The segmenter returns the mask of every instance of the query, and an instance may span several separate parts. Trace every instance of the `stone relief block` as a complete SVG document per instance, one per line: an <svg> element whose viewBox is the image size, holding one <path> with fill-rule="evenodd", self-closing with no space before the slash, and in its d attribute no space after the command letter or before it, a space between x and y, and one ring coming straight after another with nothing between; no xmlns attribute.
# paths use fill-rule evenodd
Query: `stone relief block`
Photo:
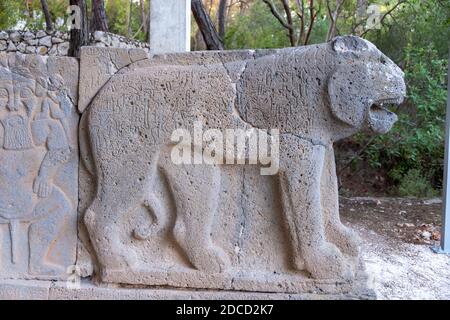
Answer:
<svg viewBox="0 0 450 320"><path fill-rule="evenodd" d="M11 278L61 279L65 277L67 267L75 264L77 239L78 173L78 128L79 116L76 109L78 85L78 61L72 58L48 57L10 53L0 53L0 60L0 206L0 278Z"/></svg>
<svg viewBox="0 0 450 320"><path fill-rule="evenodd" d="M92 255L94 273L104 282L272 292L323 292L333 294L362 291L366 288L365 272L360 257L359 240L355 233L340 222L333 142L363 130L386 133L397 119L383 104L400 104L406 94L402 71L371 43L356 37L339 37L326 44L276 50L177 54L157 56L130 64L105 81L82 116L80 127L80 146L83 169L80 173L80 210L83 220L80 230L85 252ZM257 165L210 165L206 164L176 165L171 157L174 145L170 138L176 128L191 131L197 121L206 129L279 129L279 172L272 176L262 176ZM194 153L205 151L206 145L193 145ZM86 58L90 64L96 59L82 54L81 71Z"/></svg>
<svg viewBox="0 0 450 320"><path fill-rule="evenodd" d="M83 112L97 92L109 79L113 75L122 68L134 62L147 58L147 52L143 49L109 48L93 47L84 47L82 50L81 57L83 64L80 68L80 90L78 107L80 112Z"/></svg>

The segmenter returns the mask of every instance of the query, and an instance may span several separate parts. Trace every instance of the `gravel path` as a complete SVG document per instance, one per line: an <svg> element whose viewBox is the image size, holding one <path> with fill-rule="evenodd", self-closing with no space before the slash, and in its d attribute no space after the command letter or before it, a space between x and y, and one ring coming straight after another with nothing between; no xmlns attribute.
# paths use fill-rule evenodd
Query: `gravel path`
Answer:
<svg viewBox="0 0 450 320"><path fill-rule="evenodd" d="M393 221L398 215L398 208L391 213L385 212L377 217L377 210L368 210L367 214L372 214L371 219L364 219L364 215L356 219L357 214L346 215L353 206L347 203L343 208L343 221L357 231L363 239L363 256L366 262L367 269L370 279L370 285L376 292L379 299L450 299L450 255L435 254L427 244L413 244L409 239L402 237L402 232L387 232L386 228L394 226ZM435 207L429 206L420 207L425 217L429 215L428 211L437 211ZM378 224L372 223L378 219Z"/></svg>
<svg viewBox="0 0 450 320"><path fill-rule="evenodd" d="M382 237L376 234L367 234L361 233L364 240L364 257L370 278L371 287L375 290L379 299L450 299L450 255L435 254L428 246L403 243L396 242Z"/></svg>

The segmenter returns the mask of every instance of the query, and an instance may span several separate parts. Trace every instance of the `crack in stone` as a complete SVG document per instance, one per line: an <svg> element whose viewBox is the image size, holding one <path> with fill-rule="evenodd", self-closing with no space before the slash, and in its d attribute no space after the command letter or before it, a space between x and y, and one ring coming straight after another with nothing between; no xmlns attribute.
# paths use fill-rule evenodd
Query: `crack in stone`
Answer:
<svg viewBox="0 0 450 320"><path fill-rule="evenodd" d="M238 261L240 264L241 260L241 253L243 245L243 234L246 227L247 213L245 209L245 199L244 199L246 195L245 188L245 166L243 166L242 169L242 182L241 187L242 185L242 191L240 201L240 206L242 210L242 219L240 223L240 227L238 239L238 249L239 247L238 256Z"/></svg>

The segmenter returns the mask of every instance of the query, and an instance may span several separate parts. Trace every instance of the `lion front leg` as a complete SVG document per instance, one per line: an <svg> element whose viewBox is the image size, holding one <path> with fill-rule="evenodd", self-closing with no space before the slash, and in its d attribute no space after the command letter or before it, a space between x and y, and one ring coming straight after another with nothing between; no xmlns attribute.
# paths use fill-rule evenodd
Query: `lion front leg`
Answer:
<svg viewBox="0 0 450 320"><path fill-rule="evenodd" d="M332 146L329 146L326 151L324 167L322 178L322 204L326 217L326 237L339 248L341 252L353 259L355 264L357 264L359 259L360 247L361 240L359 236L351 229L342 224L339 214L339 209L338 186L336 174L334 151Z"/></svg>
<svg viewBox="0 0 450 320"><path fill-rule="evenodd" d="M324 214L321 204L321 179L325 155L325 146L315 145L302 139L290 135L282 138L281 147L285 150L280 161L281 165L279 175L281 187L283 206L294 246L293 251L294 261L304 261L304 267L315 279L326 279L351 278L350 270L343 255L335 245L327 241L325 235Z"/></svg>

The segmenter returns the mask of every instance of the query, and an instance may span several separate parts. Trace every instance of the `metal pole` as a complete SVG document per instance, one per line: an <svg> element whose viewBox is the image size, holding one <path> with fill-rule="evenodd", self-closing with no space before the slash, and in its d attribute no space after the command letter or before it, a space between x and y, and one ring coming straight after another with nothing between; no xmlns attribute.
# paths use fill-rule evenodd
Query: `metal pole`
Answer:
<svg viewBox="0 0 450 320"><path fill-rule="evenodd" d="M445 139L444 178L443 202L442 217L442 222L441 241L440 246L432 249L437 253L450 254L450 191L449 187L450 179L450 171L449 169L450 165L449 161L450 161L449 155L450 149L450 66L449 64L448 81L448 93L446 113L446 122Z"/></svg>

